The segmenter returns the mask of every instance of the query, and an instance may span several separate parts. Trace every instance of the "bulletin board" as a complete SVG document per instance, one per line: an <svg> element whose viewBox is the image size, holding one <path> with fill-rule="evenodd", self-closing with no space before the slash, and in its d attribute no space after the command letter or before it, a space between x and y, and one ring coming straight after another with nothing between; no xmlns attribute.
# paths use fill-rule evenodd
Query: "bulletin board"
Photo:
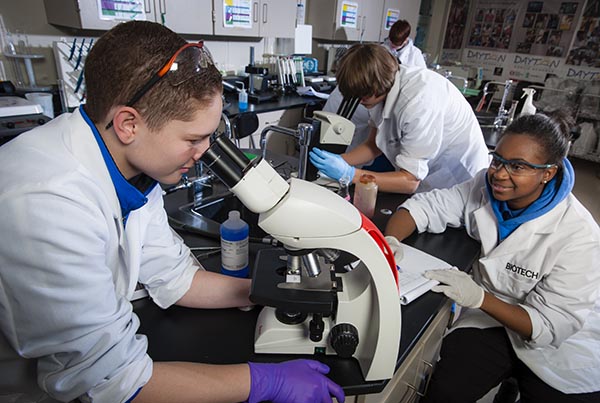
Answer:
<svg viewBox="0 0 600 403"><path fill-rule="evenodd" d="M600 0L589 0L583 12L581 22L575 35L575 38L566 60L566 64L571 65L600 68Z"/></svg>
<svg viewBox="0 0 600 403"><path fill-rule="evenodd" d="M516 53L540 56L565 57L575 32L577 22L583 6L584 0L566 1L547 1L531 1L527 3L523 15L519 18L515 34L515 43L512 48Z"/></svg>

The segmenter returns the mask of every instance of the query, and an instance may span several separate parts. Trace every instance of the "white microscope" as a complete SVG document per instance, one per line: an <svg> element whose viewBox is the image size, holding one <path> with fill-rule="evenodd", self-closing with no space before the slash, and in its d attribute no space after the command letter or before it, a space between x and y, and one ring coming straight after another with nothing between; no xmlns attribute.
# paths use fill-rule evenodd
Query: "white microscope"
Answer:
<svg viewBox="0 0 600 403"><path fill-rule="evenodd" d="M396 269L393 253L379 230L351 204L331 191L310 182L294 178L286 181L261 157L250 161L225 135L216 137L200 160L221 179L249 210L259 214L258 226L284 245L285 253L280 249L268 249L260 251L255 264L250 298L254 302L265 306L259 315L255 332L255 352L279 354L335 354L345 358L356 357L366 381L389 379L394 373L400 342L401 318ZM333 263L341 250L357 257L351 270L337 270Z"/></svg>

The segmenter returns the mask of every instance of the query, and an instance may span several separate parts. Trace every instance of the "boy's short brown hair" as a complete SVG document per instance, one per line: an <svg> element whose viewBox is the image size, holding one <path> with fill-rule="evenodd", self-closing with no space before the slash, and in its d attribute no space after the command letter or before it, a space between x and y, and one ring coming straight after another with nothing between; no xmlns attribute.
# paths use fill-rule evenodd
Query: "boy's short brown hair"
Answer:
<svg viewBox="0 0 600 403"><path fill-rule="evenodd" d="M380 96L388 93L394 83L396 73L399 67L397 60L389 51L379 44L358 44L351 47L344 55L340 61L336 76L339 88L344 97L361 98L368 96Z"/></svg>
<svg viewBox="0 0 600 403"><path fill-rule="evenodd" d="M401 46L406 40L409 36L411 31L411 27L409 23L405 20L397 20L392 26L388 36L391 43L395 46Z"/></svg>
<svg viewBox="0 0 600 403"><path fill-rule="evenodd" d="M142 21L133 21L120 24L103 34L92 48L85 62L85 73L87 100L85 108L88 115L94 123L103 123L113 106L125 105L138 90L143 87L150 78L161 69L179 48L187 43L184 39L169 29L157 23ZM179 86L173 86L164 79L160 80L132 106L142 115L150 129L157 130L171 120L189 120L196 110L203 107L222 91L221 75L213 64L209 63L207 67L202 69L199 73Z"/></svg>

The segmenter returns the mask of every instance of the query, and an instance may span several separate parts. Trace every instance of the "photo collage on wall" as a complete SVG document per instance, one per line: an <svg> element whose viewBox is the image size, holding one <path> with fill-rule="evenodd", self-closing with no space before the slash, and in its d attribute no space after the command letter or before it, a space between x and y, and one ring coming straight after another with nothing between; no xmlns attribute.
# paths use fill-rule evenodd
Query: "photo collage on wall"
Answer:
<svg viewBox="0 0 600 403"><path fill-rule="evenodd" d="M517 9L513 8L476 8L475 14L467 44L468 47L479 47L491 49L508 49L512 35L517 14Z"/></svg>
<svg viewBox="0 0 600 403"><path fill-rule="evenodd" d="M465 31L469 6L469 0L453 0L450 9L443 46L444 49L458 49L462 48L462 43Z"/></svg>
<svg viewBox="0 0 600 403"><path fill-rule="evenodd" d="M566 60L566 64L600 68L600 0L589 0L586 6L581 19L581 23L575 35L575 39Z"/></svg>
<svg viewBox="0 0 600 403"><path fill-rule="evenodd" d="M572 37L575 27L576 22L575 17L579 6L579 2L561 2L557 10L555 7L552 11L548 11L549 7L544 7L544 1L531 1L527 3L527 8L520 27L525 30L524 35L519 36L515 51L517 53L531 54L540 56L565 57L567 47Z"/></svg>

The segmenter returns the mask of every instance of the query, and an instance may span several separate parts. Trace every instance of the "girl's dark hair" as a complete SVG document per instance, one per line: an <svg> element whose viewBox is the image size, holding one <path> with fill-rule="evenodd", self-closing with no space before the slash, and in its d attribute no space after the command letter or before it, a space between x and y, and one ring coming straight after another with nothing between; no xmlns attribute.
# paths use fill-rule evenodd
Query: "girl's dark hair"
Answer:
<svg viewBox="0 0 600 403"><path fill-rule="evenodd" d="M538 113L534 115L528 115L522 116L514 120L503 132L502 136L514 134L527 135L536 141L543 148L546 158L546 163L562 165L562 159L567 156L572 136L571 130L575 124L575 120L569 112L564 110L558 110L550 113Z"/></svg>

